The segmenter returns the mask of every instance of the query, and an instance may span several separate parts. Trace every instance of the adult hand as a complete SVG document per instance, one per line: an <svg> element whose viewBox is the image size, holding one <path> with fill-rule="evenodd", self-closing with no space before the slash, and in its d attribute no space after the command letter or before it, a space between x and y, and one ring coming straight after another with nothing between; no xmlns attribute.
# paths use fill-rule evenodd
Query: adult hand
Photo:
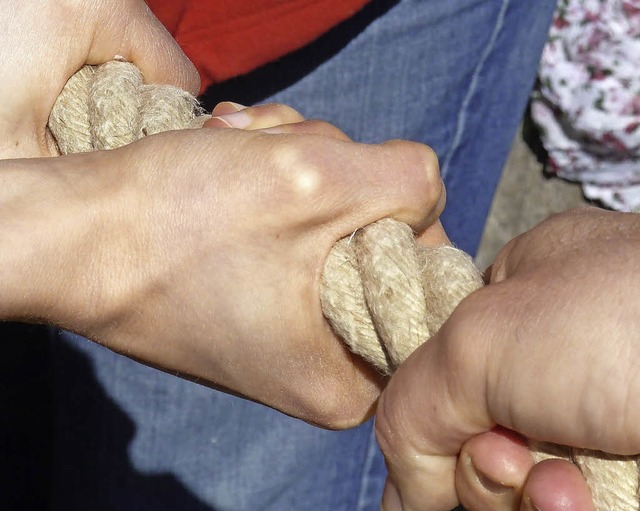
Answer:
<svg viewBox="0 0 640 511"><path fill-rule="evenodd" d="M0 231L19 253L27 246L32 268L37 260L46 279L33 277L26 290L24 272L6 267L0 300L0 317L36 318L71 329L129 356L197 380L238 393L304 419L330 427L348 427L367 418L383 384L379 376L344 347L324 321L319 300L319 280L327 254L338 239L387 215L406 222L419 232L434 223L440 211L442 188L433 151L417 143L394 141L379 145L356 144L327 123L300 120L289 110L274 105L277 120L293 122L265 130L202 129L156 135L117 150L50 159L11 162L12 168L31 164L33 173L21 168L21 183L46 181L41 190L31 187L28 204L39 203L37 212L14 199L18 212L29 216L32 229L27 234L9 226ZM17 289L22 302L16 304ZM40 170L45 164L55 169Z"/></svg>
<svg viewBox="0 0 640 511"><path fill-rule="evenodd" d="M279 106L270 134L223 130L205 130L160 135L116 151L50 159L2 161L0 202L3 252L0 318L27 321L43 321L71 329L127 355L211 385L223 387L305 419L332 427L344 427L364 420L380 392L381 380L337 341L322 318L317 291L323 261L335 240L380 217L395 216L422 230L435 219L441 188L433 153L421 145L397 142L367 148L350 142L329 124L301 122L288 136L274 137L283 112ZM67 79L84 64L96 64L119 55L141 67L147 82L166 82L196 92L197 80L191 65L141 1L43 1L21 5L6 2L2 30L17 36L1 48L4 62L0 85L6 99L0 115L1 157L53 156L56 150L45 128L50 110ZM18 226L28 223L28 233Z"/></svg>
<svg viewBox="0 0 640 511"><path fill-rule="evenodd" d="M143 0L31 0L27 2L0 0L0 33L4 34L0 48L0 89L4 95L0 108L0 158L56 155L56 148L46 127L51 108L67 80L84 64L97 64L111 60L118 55L136 64L141 70L147 83L169 83L197 94L200 80L195 69L169 34L149 10Z"/></svg>
<svg viewBox="0 0 640 511"><path fill-rule="evenodd" d="M461 501L469 510L498 509L590 509L588 490L574 467L562 462L544 462L535 467L521 443L492 429L497 425L537 440L625 454L640 453L639 410L634 404L640 395L640 371L636 362L640 352L639 278L640 224L637 215L582 209L556 215L508 244L497 258L490 275L491 284L464 300L438 334L409 358L396 372L380 400L375 428L389 468L389 478L384 497L384 511L449 510ZM493 441L500 452L496 458L486 451Z"/></svg>

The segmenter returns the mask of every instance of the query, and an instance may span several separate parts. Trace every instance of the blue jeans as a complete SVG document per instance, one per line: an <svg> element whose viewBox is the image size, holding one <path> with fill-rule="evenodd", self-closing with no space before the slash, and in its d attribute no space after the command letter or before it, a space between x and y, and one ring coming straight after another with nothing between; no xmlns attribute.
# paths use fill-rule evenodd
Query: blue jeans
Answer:
<svg viewBox="0 0 640 511"><path fill-rule="evenodd" d="M253 403L205 388L140 365L68 333L60 333L54 344L55 413L52 498L54 510L103 510L354 511L377 510L385 476L384 464L369 423L349 431L333 432L318 429ZM454 243L473 254L477 248L492 196L535 78L536 67L555 4L555 0L410 0L374 2L362 13L308 48L236 82L239 91L254 79L254 90L272 90L280 82L287 84L265 100L289 103L308 117L330 120L355 139L369 143L399 137L426 143L437 151L448 192L448 205L442 220Z"/></svg>

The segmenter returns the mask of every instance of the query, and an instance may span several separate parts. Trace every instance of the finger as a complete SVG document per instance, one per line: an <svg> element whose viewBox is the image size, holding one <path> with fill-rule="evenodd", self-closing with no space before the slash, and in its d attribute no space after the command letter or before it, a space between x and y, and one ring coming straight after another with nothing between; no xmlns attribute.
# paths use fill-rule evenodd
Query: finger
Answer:
<svg viewBox="0 0 640 511"><path fill-rule="evenodd" d="M457 506L458 502L453 485L449 483L455 464L455 458L442 458L439 463L433 463L433 459L427 466L422 460L416 459L416 469L406 473L387 461L387 466L389 473L382 497L381 511L448 511Z"/></svg>
<svg viewBox="0 0 640 511"><path fill-rule="evenodd" d="M590 492L585 480L578 468L570 462L555 459L541 462L532 468L525 486L521 507L521 511L595 511Z"/></svg>
<svg viewBox="0 0 640 511"><path fill-rule="evenodd" d="M388 479L383 496L382 511L445 511L453 508L459 503L455 487L456 456L459 449L457 446L440 446L431 443L429 422L434 421L435 417L447 414L448 406L443 402L446 411L422 407L415 399L408 400L409 396L416 397L412 390L408 389L405 381L395 379L403 367L412 366L411 356L392 379L380 398L376 416L375 429L377 440L385 457L388 470ZM433 385L420 385L421 389L428 388L430 393L437 392ZM418 407L423 414L415 413ZM425 368L423 373L428 374L429 370ZM431 412L426 416L426 409Z"/></svg>
<svg viewBox="0 0 640 511"><path fill-rule="evenodd" d="M452 245L439 219L434 224L430 226L423 232L417 236L417 241L419 245L428 246L432 246ZM434 210L434 215L440 215L442 210L441 204L441 200Z"/></svg>
<svg viewBox="0 0 640 511"><path fill-rule="evenodd" d="M279 125L291 123L296 123L304 121L304 117L296 110L288 106L280 104L269 104L261 105L245 108L237 108L233 111L221 112L225 110L233 110L233 106L238 104L226 102L217 106L212 113L213 117L204 124L205 127L245 129L250 130L255 130L274 127Z"/></svg>
<svg viewBox="0 0 640 511"><path fill-rule="evenodd" d="M221 130L219 136L250 139L254 149L252 155L269 178L265 182L274 187L264 208L278 210L284 215L295 215L306 232L312 226L325 226L333 241L351 234L358 229L383 218L390 217L408 224L417 232L422 232L436 221L439 215L443 185L440 177L437 158L433 150L423 144L407 141L391 141L380 144L360 144L339 138L325 136L314 133L285 133L280 137L275 137L257 130Z"/></svg>
<svg viewBox="0 0 640 511"><path fill-rule="evenodd" d="M511 511L519 506L523 488L529 472L534 465L534 461L524 440L517 434L498 427L491 431L474 437L465 443L460 454L456 471L456 489L461 503L469 511Z"/></svg>
<svg viewBox="0 0 640 511"><path fill-rule="evenodd" d="M142 72L145 83L164 84L173 85L196 95L200 92L200 78L194 66L171 35L153 14L144 1L126 0L120 9L114 9L111 2L98 2L95 7L102 10L94 18L94 35L86 63L97 64L112 60L117 56L135 64Z"/></svg>
<svg viewBox="0 0 640 511"><path fill-rule="evenodd" d="M412 142L397 141L376 145L360 144L315 134L289 134L274 136L254 131L218 130L226 136L253 135L253 154L269 177L267 181L272 191L267 197L265 208L274 208L287 217L295 215L301 228L306 232L313 228L321 227L334 240L350 235L354 231L387 216L409 224L416 232L421 232L437 220L436 208L442 192L442 185L434 152L426 146Z"/></svg>
<svg viewBox="0 0 640 511"><path fill-rule="evenodd" d="M247 108L246 106L241 104L230 101L224 101L219 103L215 106L211 112L212 117L219 116L234 113Z"/></svg>
<svg viewBox="0 0 640 511"><path fill-rule="evenodd" d="M307 120L305 121L287 124L283 124L262 130L264 132L272 134L300 134L304 133L311 134L317 134L347 141L352 140L344 132L335 126L327 122L316 120Z"/></svg>
<svg viewBox="0 0 640 511"><path fill-rule="evenodd" d="M548 261L573 251L581 251L587 243L599 243L605 236L613 244L614 239L623 242L629 239L628 235L637 230L637 220L634 214L617 215L613 212L591 207L583 207L552 215L532 229L518 236L505 245L495 258L492 282L498 282L516 274L528 271L536 271L547 265ZM615 225L612 229L612 219Z"/></svg>
<svg viewBox="0 0 640 511"><path fill-rule="evenodd" d="M503 281L509 276L509 270L508 266L510 261L511 254L514 248L522 237L522 235L514 238L507 243L498 253L492 265L485 270L485 282L495 284Z"/></svg>
<svg viewBox="0 0 640 511"><path fill-rule="evenodd" d="M491 265L485 269L483 273L483 281L485 285L487 285L491 283L494 276L494 265Z"/></svg>
<svg viewBox="0 0 640 511"><path fill-rule="evenodd" d="M334 185L342 187L343 199L334 204L339 210L333 213L334 218L342 218L343 235L348 235L356 229L385 217L390 217L408 224L417 232L422 232L436 221L439 214L438 209L443 191L436 155L431 149L424 145L406 141L391 141L378 145L350 145L351 151L342 153L331 165L336 181Z"/></svg>
<svg viewBox="0 0 640 511"><path fill-rule="evenodd" d="M401 503L403 511L442 511L452 509L458 502L455 481L457 455L466 441L492 429L495 425L484 405L486 369L488 345L483 337L472 343L460 343L455 340L469 338L468 334L475 331L476 325L473 321L453 333L459 323L446 323L439 332L410 356L397 370L380 398L376 420L376 434L389 468L389 478L398 496L396 501ZM466 307L464 300L456 311Z"/></svg>

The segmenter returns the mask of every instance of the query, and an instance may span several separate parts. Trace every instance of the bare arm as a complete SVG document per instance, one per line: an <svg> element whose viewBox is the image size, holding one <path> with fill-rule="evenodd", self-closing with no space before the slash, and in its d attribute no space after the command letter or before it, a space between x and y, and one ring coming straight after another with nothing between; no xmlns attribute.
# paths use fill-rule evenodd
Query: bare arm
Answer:
<svg viewBox="0 0 640 511"><path fill-rule="evenodd" d="M318 280L327 254L336 240L381 217L392 216L424 228L437 205L441 190L434 154L422 145L405 142L368 146L332 137L308 133L273 134L249 131L210 128L157 135L117 150L54 158L7 160L0 163L1 318L45 322L73 330L123 354L220 388L226 388L310 421L341 428L367 418L383 384L377 374L348 352L327 326L320 309ZM401 159L404 167L398 173L389 172Z"/></svg>

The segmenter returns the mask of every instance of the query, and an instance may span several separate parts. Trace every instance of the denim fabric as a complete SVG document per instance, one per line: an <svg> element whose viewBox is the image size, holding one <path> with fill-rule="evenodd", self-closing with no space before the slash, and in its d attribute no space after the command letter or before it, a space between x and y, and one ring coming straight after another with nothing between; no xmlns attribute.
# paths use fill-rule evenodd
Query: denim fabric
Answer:
<svg viewBox="0 0 640 511"><path fill-rule="evenodd" d="M371 422L346 432L329 432L305 424L261 406L205 388L143 366L75 336L62 332L54 344L56 414L53 486L53 510L90 510L303 511L376 511L385 477L384 463L374 440ZM411 0L374 2L366 11L372 18L358 26L357 32L345 38L341 27L314 46L341 40L332 55L302 51L296 55L304 75L266 100L290 104L311 118L323 118L338 125L356 140L374 142L394 138L411 139L429 144L437 151L448 192L448 205L443 220L452 240L470 253L476 250L495 186L527 100L555 1L487 0ZM271 90L274 84L267 80L256 85ZM260 71L254 76L267 78L269 69Z"/></svg>

